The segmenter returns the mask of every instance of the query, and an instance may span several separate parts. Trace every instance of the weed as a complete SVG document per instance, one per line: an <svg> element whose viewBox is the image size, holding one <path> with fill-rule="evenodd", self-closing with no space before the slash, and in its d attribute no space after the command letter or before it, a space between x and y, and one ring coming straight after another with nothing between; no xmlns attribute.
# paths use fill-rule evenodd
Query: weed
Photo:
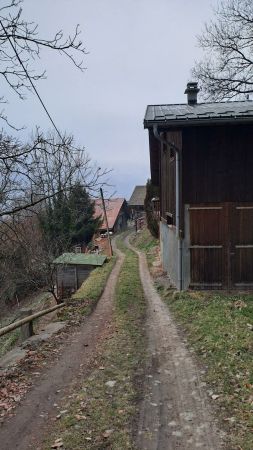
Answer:
<svg viewBox="0 0 253 450"><path fill-rule="evenodd" d="M17 343L19 339L20 335L20 330L18 329L15 330L5 335L0 338L0 357L1 357L13 348Z"/></svg>
<svg viewBox="0 0 253 450"><path fill-rule="evenodd" d="M222 293L204 292L185 292L164 297L175 317L183 326L188 335L188 339L207 369L206 378L214 393L219 395L216 404L219 413L224 425L229 428L230 448L252 450L252 435L253 419L252 415L253 399L253 296L248 294L228 295Z"/></svg>

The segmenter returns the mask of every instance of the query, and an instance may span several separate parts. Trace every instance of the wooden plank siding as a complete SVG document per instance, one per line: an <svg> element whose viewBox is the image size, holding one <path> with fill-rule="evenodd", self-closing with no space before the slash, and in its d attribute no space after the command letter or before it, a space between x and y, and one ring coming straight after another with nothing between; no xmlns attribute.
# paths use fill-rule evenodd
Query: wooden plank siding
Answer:
<svg viewBox="0 0 253 450"><path fill-rule="evenodd" d="M176 152L167 145L163 144L160 151L160 199L161 217L167 222L168 214L172 216L172 222L175 226L176 208ZM182 142L181 131L174 130L169 132L168 132L163 136L166 140L175 144L178 148L182 149Z"/></svg>
<svg viewBox="0 0 253 450"><path fill-rule="evenodd" d="M184 129L183 132L183 203L188 204L197 203L238 202L253 202L253 178L252 174L253 160L253 125L227 125L225 126L193 127Z"/></svg>
<svg viewBox="0 0 253 450"><path fill-rule="evenodd" d="M149 141L150 159L151 179L154 186L159 186L160 182L160 168L161 164L160 159L160 151L161 145L157 138L154 135L153 130L149 130Z"/></svg>
<svg viewBox="0 0 253 450"><path fill-rule="evenodd" d="M78 265L58 265L57 268L56 275L57 287L58 295L63 298L74 292L81 287L82 283L87 279L91 272L96 267L89 265L84 266Z"/></svg>
<svg viewBox="0 0 253 450"><path fill-rule="evenodd" d="M198 204L200 205L191 205L189 209L190 217L190 255L191 261L191 287L206 287L218 289L226 287L226 281L225 252L224 246L226 233L226 213L224 205Z"/></svg>
<svg viewBox="0 0 253 450"><path fill-rule="evenodd" d="M194 288L229 289L236 289L253 288L253 129L253 124L228 124L224 125L194 126L167 130L162 133L163 138L175 143L181 150L181 164L180 168L182 177L181 196L181 211L180 236L184 239L184 209L189 206L189 219L190 237L188 229L188 215L187 219L187 248L190 241L187 280L191 278L190 287ZM152 148L153 173L156 180L159 172L161 220L170 225L175 225L176 211L176 159L166 144L161 145L159 141L159 156L155 155L158 146ZM172 217L172 223L168 221L168 216Z"/></svg>
<svg viewBox="0 0 253 450"><path fill-rule="evenodd" d="M189 209L190 221L190 244L191 266L191 287L196 287L220 289L249 288L253 288L253 203L236 203L228 202L226 203L190 205Z"/></svg>
<svg viewBox="0 0 253 450"><path fill-rule="evenodd" d="M231 254L231 283L233 287L253 287L253 204L233 204L231 207L231 216L230 225L231 229L230 233L231 237L231 246L230 250Z"/></svg>

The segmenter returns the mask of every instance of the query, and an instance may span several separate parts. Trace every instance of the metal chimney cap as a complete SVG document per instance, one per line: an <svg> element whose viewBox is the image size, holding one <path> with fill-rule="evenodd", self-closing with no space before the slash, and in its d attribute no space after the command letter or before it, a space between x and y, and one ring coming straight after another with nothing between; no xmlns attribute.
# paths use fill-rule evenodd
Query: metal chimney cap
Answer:
<svg viewBox="0 0 253 450"><path fill-rule="evenodd" d="M198 83L196 82L188 82L187 85L187 89L186 87L185 94L186 94L194 92L197 94L200 90L198 87Z"/></svg>
<svg viewBox="0 0 253 450"><path fill-rule="evenodd" d="M185 91L185 94L187 94L187 100L189 105L193 105L197 104L197 95L199 91L198 84L197 82L188 82L187 85L187 87Z"/></svg>

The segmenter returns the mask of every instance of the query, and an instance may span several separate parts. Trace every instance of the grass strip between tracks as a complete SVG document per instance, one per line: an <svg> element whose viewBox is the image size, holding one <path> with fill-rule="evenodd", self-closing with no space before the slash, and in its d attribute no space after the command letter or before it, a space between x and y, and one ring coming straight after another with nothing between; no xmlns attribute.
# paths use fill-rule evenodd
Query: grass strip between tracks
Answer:
<svg viewBox="0 0 253 450"><path fill-rule="evenodd" d="M134 448L133 438L138 414L138 402L142 389L142 384L145 361L145 338L144 323L146 306L138 269L138 257L131 251L125 248L122 239L118 238L118 245L125 253L125 258L116 287L115 302L112 324L100 345L94 365L89 377L83 381L79 391L74 393L72 397L66 404L66 411L54 426L53 435L47 443L46 449L50 449L53 444L59 442L68 450L93 449L101 449L108 448L117 450Z"/></svg>

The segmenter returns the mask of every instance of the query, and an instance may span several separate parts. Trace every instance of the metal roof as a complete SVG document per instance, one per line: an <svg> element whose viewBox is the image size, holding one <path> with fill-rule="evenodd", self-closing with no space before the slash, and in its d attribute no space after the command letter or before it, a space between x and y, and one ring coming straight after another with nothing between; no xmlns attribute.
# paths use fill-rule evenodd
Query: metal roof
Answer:
<svg viewBox="0 0 253 450"><path fill-rule="evenodd" d="M109 229L113 229L113 228L118 217L125 200L124 198L113 198L105 200L105 206L106 210ZM106 224L105 222L103 208L101 199L96 199L95 202L95 210L94 217L101 217L103 221L102 225L100 225L99 229L102 230L106 230Z"/></svg>
<svg viewBox="0 0 253 450"><path fill-rule="evenodd" d="M102 266L106 260L106 256L102 255L91 254L77 253L64 253L53 261L54 264L79 265L85 265Z"/></svg>
<svg viewBox="0 0 253 450"><path fill-rule="evenodd" d="M144 206L144 202L146 195L146 186L140 186L140 185L135 187L130 199L128 202L128 205L131 206Z"/></svg>
<svg viewBox="0 0 253 450"><path fill-rule="evenodd" d="M197 124L231 122L253 122L253 101L247 99L247 101L200 103L194 105L184 104L149 105L147 108L144 120L144 127L148 128L154 124L164 125L181 126Z"/></svg>

